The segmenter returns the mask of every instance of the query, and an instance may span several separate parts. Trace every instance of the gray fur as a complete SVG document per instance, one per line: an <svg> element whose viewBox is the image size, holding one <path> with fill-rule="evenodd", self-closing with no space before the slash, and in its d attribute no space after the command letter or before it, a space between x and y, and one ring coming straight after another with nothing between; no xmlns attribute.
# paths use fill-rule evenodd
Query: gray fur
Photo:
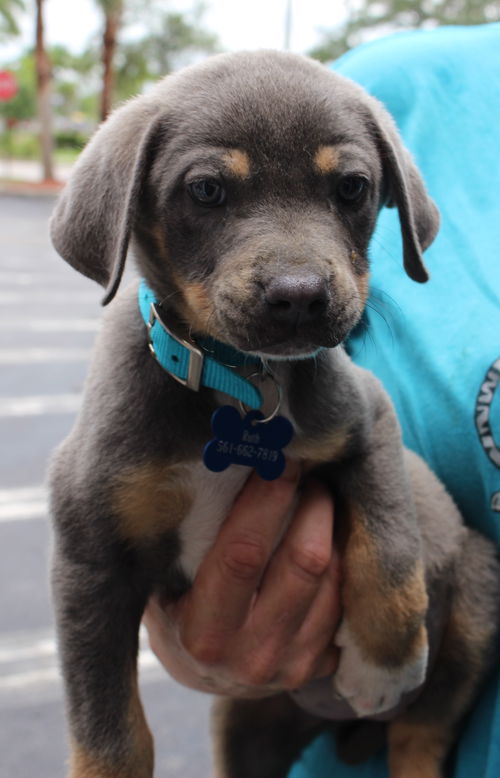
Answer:
<svg viewBox="0 0 500 778"><path fill-rule="evenodd" d="M55 248L73 267L106 287L106 304L116 295L130 242L138 268L162 302L167 323L183 338L198 333L200 311L188 304L187 289L201 290L210 310L205 320L208 332L238 348L265 356L282 388L297 433L287 455L310 460L337 496L342 542L348 551L354 521L359 521L382 571L369 585L385 587L389 599L402 589L423 561L428 591L445 604L452 595L464 543L471 545L472 566L491 550L475 550L452 502L422 462L403 453L398 424L389 401L378 380L349 361L340 344L363 314L363 282L368 266L367 249L379 209L385 204L398 207L403 238L405 271L418 282L428 278L421 252L432 242L438 227L438 214L385 109L355 85L315 63L294 55L265 52L220 56L163 80L152 92L123 106L102 126L83 153L52 217L51 232ZM151 356L134 286L120 293L106 312L88 378L82 410L73 429L54 457L51 474L55 536L54 589L73 743L92 760L93 778L101 772L131 778L150 778L152 757L145 735L142 751L130 726L138 626L147 597L154 591L173 599L190 585L179 565L179 534L166 515L164 531L126 537L116 500L117 488L136 470L153 463L194 465L210 436L210 414L224 398L205 388L194 394L170 378ZM293 327L275 314L267 292L281 278L291 279L292 292L320 279L324 297L315 316L298 315ZM278 778L273 759L265 776L250 758L243 766L234 754L252 752L252 729L245 714L242 733L236 725L225 734L226 778ZM412 612L397 634L380 634L379 662L388 669L402 667L427 616L424 608ZM499 588L499 568L491 558L484 596L478 591L474 605L478 615L488 612L492 624L476 652L481 659L471 675L474 689L487 668L499 616L491 603ZM228 192L227 207L206 210L194 204L185 190L192 172L223 179ZM342 176L362 171L370 180L368 194L357 209L340 204L335 187ZM314 154L325 144L341 148L339 167L326 176L313 169ZM239 176L224 168L224 152L237 149L249 156L250 172ZM309 452L323 450L336 433L345 435L345 444L330 462ZM84 778L85 773L73 766L73 778ZM305 714L291 716L301 728ZM310 358L319 345L326 349Z"/></svg>
<svg viewBox="0 0 500 778"><path fill-rule="evenodd" d="M391 118L378 102L348 80L309 60L291 55L269 53L222 55L166 78L151 92L128 103L114 113L98 132L81 156L74 175L63 193L52 219L51 234L55 246L62 256L79 270L103 285L109 284L113 277L113 268L120 267L134 220L143 175L150 174L159 195L163 195L169 174L168 167L186 148L209 143L237 146L258 140L264 155L271 162L276 143L287 134L302 143L304 132L310 136L310 127L301 127L303 115L310 111L321 115L322 122L316 133L325 142L343 136L366 146L373 157L375 149L369 130L374 129L377 143L382 145L387 176L387 203L398 207L403 228L405 267L415 280L427 280L420 252L432 242L438 227L438 212L425 193L420 177L407 152L402 148ZM353 127L352 116L360 113L363 120ZM105 301L116 291L113 286ZM379 156L375 154L374 161L379 166Z"/></svg>

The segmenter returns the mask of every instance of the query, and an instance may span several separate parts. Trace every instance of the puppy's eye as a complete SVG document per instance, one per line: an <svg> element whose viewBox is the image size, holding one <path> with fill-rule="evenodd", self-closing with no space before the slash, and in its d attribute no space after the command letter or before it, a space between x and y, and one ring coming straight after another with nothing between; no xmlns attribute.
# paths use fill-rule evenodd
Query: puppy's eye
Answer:
<svg viewBox="0 0 500 778"><path fill-rule="evenodd" d="M196 180L188 184L188 190L193 200L198 204L206 206L214 207L222 205L225 201L226 197L226 193L223 187L216 179L210 178L206 178Z"/></svg>
<svg viewBox="0 0 500 778"><path fill-rule="evenodd" d="M336 191L338 197L344 204L359 204L364 198L368 191L368 180L366 177L359 175L347 175L339 180Z"/></svg>

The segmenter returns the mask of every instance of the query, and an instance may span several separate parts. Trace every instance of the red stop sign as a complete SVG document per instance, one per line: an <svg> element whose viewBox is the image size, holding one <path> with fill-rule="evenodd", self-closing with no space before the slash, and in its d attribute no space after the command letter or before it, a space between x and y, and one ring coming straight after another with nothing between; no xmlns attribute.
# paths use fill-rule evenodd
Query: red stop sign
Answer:
<svg viewBox="0 0 500 778"><path fill-rule="evenodd" d="M17 94L18 90L18 85L16 79L12 73L8 71L0 71L0 101L7 101L13 98Z"/></svg>

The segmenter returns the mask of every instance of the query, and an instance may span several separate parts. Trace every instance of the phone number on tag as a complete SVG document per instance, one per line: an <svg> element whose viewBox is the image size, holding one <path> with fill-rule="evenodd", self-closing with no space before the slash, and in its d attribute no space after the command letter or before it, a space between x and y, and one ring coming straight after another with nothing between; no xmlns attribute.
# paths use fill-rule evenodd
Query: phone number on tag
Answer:
<svg viewBox="0 0 500 778"><path fill-rule="evenodd" d="M250 459L274 462L278 460L278 451L262 447L258 447L251 444L243 443L235 443L228 441L218 441L217 448L217 453L236 456Z"/></svg>

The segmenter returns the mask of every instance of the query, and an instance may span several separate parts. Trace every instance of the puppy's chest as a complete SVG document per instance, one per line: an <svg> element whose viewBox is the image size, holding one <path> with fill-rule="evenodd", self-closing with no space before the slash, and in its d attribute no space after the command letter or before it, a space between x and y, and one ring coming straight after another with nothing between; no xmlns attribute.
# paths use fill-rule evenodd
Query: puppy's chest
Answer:
<svg viewBox="0 0 500 778"><path fill-rule="evenodd" d="M239 465L231 465L223 472L212 472L200 461L176 466L176 489L183 491L184 499L180 501L184 507L183 511L175 516L180 547L177 565L189 580L193 579L204 557L213 544L222 524L228 515L236 498L252 472L252 468ZM321 462L334 459L345 438L341 431L338 436L331 434L320 442L298 436L295 440L285 451L287 459L302 460L308 469ZM164 481L157 484L157 493L168 492L168 476ZM169 506L165 504L166 516L169 512Z"/></svg>
<svg viewBox="0 0 500 778"><path fill-rule="evenodd" d="M207 469L202 462L187 466L188 487L190 495L190 507L179 526L180 554L178 564L189 580L193 579L202 560L213 543L222 523L229 513L235 499L250 475L251 468L232 465L223 473L215 473Z"/></svg>
<svg viewBox="0 0 500 778"><path fill-rule="evenodd" d="M211 472L199 458L186 462L171 463L152 462L124 473L114 496L114 505L119 521L120 532L128 541L149 546L169 532L174 531L179 539L177 566L190 581L194 578L201 562L214 541L236 498L251 473L252 468L240 465L231 465L222 472ZM294 426L294 437L284 450L286 458L305 462L307 470L317 464L335 460L345 445L348 436L346 430L337 425L327 424L316 434L303 431L291 415L285 399L283 410Z"/></svg>

